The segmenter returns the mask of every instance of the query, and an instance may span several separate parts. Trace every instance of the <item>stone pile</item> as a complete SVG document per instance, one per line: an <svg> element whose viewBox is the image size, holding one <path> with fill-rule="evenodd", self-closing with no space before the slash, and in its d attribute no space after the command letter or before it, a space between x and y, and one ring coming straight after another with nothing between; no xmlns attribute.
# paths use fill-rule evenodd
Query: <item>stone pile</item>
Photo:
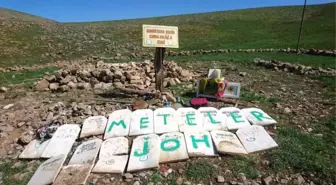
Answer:
<svg viewBox="0 0 336 185"><path fill-rule="evenodd" d="M119 63L105 63L102 61L98 61L96 65L91 64L81 65L72 65L55 72L55 74L46 76L34 85L37 90L47 90L64 92L73 89L107 89L113 86L118 87L123 87L140 90L149 89L154 89L155 85L155 75L153 62L147 61L143 62ZM165 61L163 66L165 74L164 75L164 81L163 86L165 87L188 81L192 79L193 75L192 73L179 67L175 62L169 61Z"/></svg>
<svg viewBox="0 0 336 185"><path fill-rule="evenodd" d="M252 62L258 66L262 66L269 69L278 70L282 71L289 72L302 75L312 75L316 76L320 75L329 76L335 76L336 74L336 70L329 68L324 69L320 67L316 67L306 66L299 64L288 63L274 60L270 61L263 60L258 58L255 58Z"/></svg>

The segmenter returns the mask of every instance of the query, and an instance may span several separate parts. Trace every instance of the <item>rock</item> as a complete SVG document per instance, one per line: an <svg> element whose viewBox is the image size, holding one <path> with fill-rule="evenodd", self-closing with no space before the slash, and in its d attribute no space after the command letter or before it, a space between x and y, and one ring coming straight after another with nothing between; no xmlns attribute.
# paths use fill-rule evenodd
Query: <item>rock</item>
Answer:
<svg viewBox="0 0 336 185"><path fill-rule="evenodd" d="M11 167L12 169L15 168L19 168L21 166L21 162L19 161L17 162Z"/></svg>
<svg viewBox="0 0 336 185"><path fill-rule="evenodd" d="M50 83L49 85L49 89L53 91L57 90L59 86L59 84L57 83Z"/></svg>
<svg viewBox="0 0 336 185"><path fill-rule="evenodd" d="M174 80L175 79L170 78L172 79L169 79L168 84L168 86L175 86L176 84Z"/></svg>
<svg viewBox="0 0 336 185"><path fill-rule="evenodd" d="M70 91L70 87L67 86L67 85L63 85L59 87L58 90L58 91L62 92L66 92Z"/></svg>
<svg viewBox="0 0 336 185"><path fill-rule="evenodd" d="M77 88L77 84L75 84L75 83L71 81L66 85L72 89L76 89Z"/></svg>
<svg viewBox="0 0 336 185"><path fill-rule="evenodd" d="M193 84L189 84L186 86L188 89L192 89L193 88Z"/></svg>
<svg viewBox="0 0 336 185"><path fill-rule="evenodd" d="M60 81L61 84L65 84L69 83L72 79L72 76L70 75L68 75Z"/></svg>
<svg viewBox="0 0 336 185"><path fill-rule="evenodd" d="M280 103L277 103L275 104L276 108L281 109L283 108Z"/></svg>
<svg viewBox="0 0 336 185"><path fill-rule="evenodd" d="M35 89L38 90L44 90L48 88L49 87L49 83L46 79L42 79L42 80L38 82L35 86Z"/></svg>
<svg viewBox="0 0 336 185"><path fill-rule="evenodd" d="M117 87L123 87L123 83L119 82L114 82L113 85Z"/></svg>
<svg viewBox="0 0 336 185"><path fill-rule="evenodd" d="M312 132L314 130L312 128L308 128L307 130L308 132Z"/></svg>
<svg viewBox="0 0 336 185"><path fill-rule="evenodd" d="M248 74L245 72L239 72L239 75L244 77L245 76Z"/></svg>
<svg viewBox="0 0 336 185"><path fill-rule="evenodd" d="M131 79L130 84L135 84L142 85L143 83L143 81L139 79L140 80L132 80Z"/></svg>
<svg viewBox="0 0 336 185"><path fill-rule="evenodd" d="M19 122L17 125L18 129L19 128L25 125L25 122Z"/></svg>
<svg viewBox="0 0 336 185"><path fill-rule="evenodd" d="M273 177L269 176L263 179L263 183L266 185L268 185L272 182L272 178Z"/></svg>
<svg viewBox="0 0 336 185"><path fill-rule="evenodd" d="M15 104L9 104L5 106L2 108L6 110L12 108L14 105Z"/></svg>
<svg viewBox="0 0 336 185"><path fill-rule="evenodd" d="M252 183L252 185L259 185L259 183L253 180Z"/></svg>
<svg viewBox="0 0 336 185"><path fill-rule="evenodd" d="M175 103L176 102L176 98L169 92L163 92L162 94L166 96L167 100L172 102Z"/></svg>
<svg viewBox="0 0 336 185"><path fill-rule="evenodd" d="M287 106L284 110L284 113L287 114L291 113L292 112L291 109L290 110Z"/></svg>
<svg viewBox="0 0 336 185"><path fill-rule="evenodd" d="M1 87L0 89L0 93L6 93L8 90L9 89L5 87Z"/></svg>
<svg viewBox="0 0 336 185"><path fill-rule="evenodd" d="M300 175L297 177L297 184L300 185L304 184L305 182L304 178Z"/></svg>
<svg viewBox="0 0 336 185"><path fill-rule="evenodd" d="M91 88L91 85L88 83L78 83L77 88L80 89L86 89L84 90L89 89Z"/></svg>
<svg viewBox="0 0 336 185"><path fill-rule="evenodd" d="M281 184L288 184L288 180L286 179L281 179L280 183L281 181Z"/></svg>
<svg viewBox="0 0 336 185"><path fill-rule="evenodd" d="M47 123L50 123L53 119L53 112L50 112L47 117L46 120Z"/></svg>
<svg viewBox="0 0 336 185"><path fill-rule="evenodd" d="M130 77L130 80L140 80L141 79L140 76L136 75L134 75Z"/></svg>
<svg viewBox="0 0 336 185"><path fill-rule="evenodd" d="M133 179L133 175L130 173L126 173L123 175L125 179Z"/></svg>
<svg viewBox="0 0 336 185"><path fill-rule="evenodd" d="M232 185L236 185L239 184L235 181L230 181L230 184Z"/></svg>
<svg viewBox="0 0 336 185"><path fill-rule="evenodd" d="M19 141L24 144L26 145L27 144L31 141L33 140L33 136L26 132L20 136Z"/></svg>
<svg viewBox="0 0 336 185"><path fill-rule="evenodd" d="M217 176L217 182L221 182L219 183L225 182L225 180L223 176Z"/></svg>
<svg viewBox="0 0 336 185"><path fill-rule="evenodd" d="M183 169L179 169L178 172L179 174L183 174Z"/></svg>
<svg viewBox="0 0 336 185"><path fill-rule="evenodd" d="M246 177L244 173L239 173L238 176L239 174L239 179L242 181L246 181Z"/></svg>
<svg viewBox="0 0 336 185"><path fill-rule="evenodd" d="M138 181L136 181L132 184L135 185L140 185L140 182Z"/></svg>
<svg viewBox="0 0 336 185"><path fill-rule="evenodd" d="M121 79L123 75L121 71L119 70L117 71L115 71L114 76L116 79Z"/></svg>

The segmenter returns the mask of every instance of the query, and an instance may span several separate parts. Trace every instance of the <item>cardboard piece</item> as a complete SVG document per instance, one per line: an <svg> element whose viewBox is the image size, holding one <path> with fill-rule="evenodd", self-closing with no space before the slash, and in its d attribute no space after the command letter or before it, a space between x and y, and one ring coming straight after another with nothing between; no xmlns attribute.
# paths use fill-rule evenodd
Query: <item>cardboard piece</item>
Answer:
<svg viewBox="0 0 336 185"><path fill-rule="evenodd" d="M99 156L100 159L105 158L103 159L110 157L121 154L128 154L129 147L128 140L127 138L123 137L119 137L115 138L111 138L106 140L102 143L100 151Z"/></svg>
<svg viewBox="0 0 336 185"><path fill-rule="evenodd" d="M136 110L132 113L130 129L129 135L132 136L134 136L148 134L154 133L154 126L153 111L150 109L140 109Z"/></svg>
<svg viewBox="0 0 336 185"><path fill-rule="evenodd" d="M176 111L180 114L181 120L181 121L179 124L179 130L180 132L184 132L188 131L189 132L198 131L202 131L203 129L203 127L200 113L199 112L199 111L193 108L180 108Z"/></svg>
<svg viewBox="0 0 336 185"><path fill-rule="evenodd" d="M80 164L76 164L74 165L70 165L63 167L61 171L57 177L53 185L84 185L86 182L90 174L92 167L92 165L84 164L85 165Z"/></svg>
<svg viewBox="0 0 336 185"><path fill-rule="evenodd" d="M246 150L245 149L236 135L228 131L213 130L212 132L211 130L211 135L217 152L225 154L247 154Z"/></svg>
<svg viewBox="0 0 336 185"><path fill-rule="evenodd" d="M79 125L73 124L67 124L60 126L56 131L41 156L43 158L48 158L60 155L61 154L67 155L71 149L72 146L77 138L80 131L80 129Z"/></svg>
<svg viewBox="0 0 336 185"><path fill-rule="evenodd" d="M92 172L97 173L116 173L120 174L124 172L128 159L128 155L123 155L121 156L112 156L108 157L100 158L94 168L93 168Z"/></svg>
<svg viewBox="0 0 336 185"><path fill-rule="evenodd" d="M19 158L22 159L35 159L40 158L42 154L46 148L48 144L50 141L50 139L45 141L42 143L41 144L39 140L35 139L28 144L20 155Z"/></svg>
<svg viewBox="0 0 336 185"><path fill-rule="evenodd" d="M222 114L221 114L219 110L213 107L202 107L198 109L202 117L202 121L203 129L208 131L215 130L227 130L226 123L226 119L227 117Z"/></svg>
<svg viewBox="0 0 336 185"><path fill-rule="evenodd" d="M173 132L171 133L167 133L160 136L161 141L160 148L160 163L165 163L178 161L185 160L189 158L187 150L185 141L184 136L182 133L177 132Z"/></svg>
<svg viewBox="0 0 336 185"><path fill-rule="evenodd" d="M185 132L184 134L187 147L188 154L190 157L205 156L214 156L216 155L214 151L213 143L209 132L207 131L201 131L199 132Z"/></svg>
<svg viewBox="0 0 336 185"><path fill-rule="evenodd" d="M104 133L106 127L107 121L106 117L104 116L92 116L84 120L81 132L80 137L81 138L94 135L100 135Z"/></svg>
<svg viewBox="0 0 336 185"><path fill-rule="evenodd" d="M28 183L28 185L44 185L51 184L53 183L61 168L66 158L66 155L61 154L61 155L56 156L49 159L42 163L32 177Z"/></svg>
<svg viewBox="0 0 336 185"><path fill-rule="evenodd" d="M113 137L128 136L130 127L130 123L132 112L128 109L123 109L121 110L117 110L113 112L113 113L109 115L108 122L105 132L104 139L112 138Z"/></svg>
<svg viewBox="0 0 336 185"><path fill-rule="evenodd" d="M170 132L175 132L179 131L178 126L181 122L181 118L178 112L174 109L170 107L167 107L163 108L159 108L154 111L154 130L156 134L158 134Z"/></svg>
<svg viewBox="0 0 336 185"><path fill-rule="evenodd" d="M129 159L127 170L127 172L130 172L142 170L154 168L158 168L159 166L160 154L160 139L158 135L154 134L151 134L147 135L139 136L133 140L133 143Z"/></svg>
<svg viewBox="0 0 336 185"><path fill-rule="evenodd" d="M240 109L233 107L225 107L227 108L222 108L219 110L222 114L227 116L226 123L228 130L237 130L237 129L246 127L251 126L249 122L241 111Z"/></svg>
<svg viewBox="0 0 336 185"><path fill-rule="evenodd" d="M95 161L101 146L102 140L100 139L94 139L92 140L91 140L84 142L76 148L76 150L71 158L71 159L68 164L69 165L82 164L86 164L90 165L94 164Z"/></svg>
<svg viewBox="0 0 336 185"><path fill-rule="evenodd" d="M254 125L259 125L263 126L276 124L277 122L267 114L263 111L261 109L255 108L246 108L241 110L242 112L249 121Z"/></svg>
<svg viewBox="0 0 336 185"><path fill-rule="evenodd" d="M278 147L278 145L262 126L256 125L251 125L253 126L243 128L238 130L236 134L240 140L247 152L250 153L262 151Z"/></svg>

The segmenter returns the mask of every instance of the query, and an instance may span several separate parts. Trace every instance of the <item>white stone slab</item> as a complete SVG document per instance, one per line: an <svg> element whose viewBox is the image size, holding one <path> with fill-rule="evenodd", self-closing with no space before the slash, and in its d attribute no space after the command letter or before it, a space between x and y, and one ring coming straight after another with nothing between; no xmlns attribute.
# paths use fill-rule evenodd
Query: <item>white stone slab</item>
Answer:
<svg viewBox="0 0 336 185"><path fill-rule="evenodd" d="M35 139L28 144L20 155L19 158L22 159L35 159L40 158L42 154L50 141L51 140L47 140L42 143L40 143L40 141Z"/></svg>
<svg viewBox="0 0 336 185"><path fill-rule="evenodd" d="M188 159L189 158L187 150L185 141L184 136L182 133L177 132L173 132L171 133L167 133L160 136L161 141L160 146L160 163L174 162Z"/></svg>
<svg viewBox="0 0 336 185"><path fill-rule="evenodd" d="M81 138L94 135L100 135L104 133L106 126L107 122L107 118L104 116L93 116L84 120L81 132L80 137Z"/></svg>
<svg viewBox="0 0 336 185"><path fill-rule="evenodd" d="M226 123L228 130L236 130L240 128L245 128L243 127L251 126L249 122L242 112L241 111L241 110L235 107L224 107L226 108L222 108L219 110L222 114L227 116Z"/></svg>
<svg viewBox="0 0 336 185"><path fill-rule="evenodd" d="M129 135L132 136L134 136L148 134L154 133L154 126L153 111L150 109L140 109L136 110L132 113L130 129Z"/></svg>
<svg viewBox="0 0 336 185"><path fill-rule="evenodd" d="M170 107L166 107L164 108L159 108L154 111L154 130L156 134L158 134L170 132L175 132L179 131L178 125L182 123L181 117L178 112L174 109Z"/></svg>
<svg viewBox="0 0 336 185"><path fill-rule="evenodd" d="M182 132L191 132L202 131L203 129L202 121L202 117L198 110L189 107L187 108L181 108L177 109L177 112L179 112L182 122L179 123L179 131Z"/></svg>
<svg viewBox="0 0 336 185"><path fill-rule="evenodd" d="M150 134L148 135L138 136L137 138L133 140L132 148L131 151L128 164L127 171L130 172L148 169L154 168L158 168L159 166L160 154L160 139L158 135L154 134Z"/></svg>
<svg viewBox="0 0 336 185"><path fill-rule="evenodd" d="M201 131L199 132L185 132L184 134L187 147L188 154L190 157L203 156L214 156L216 155L214 151L213 143L209 132L207 131Z"/></svg>
<svg viewBox="0 0 336 185"><path fill-rule="evenodd" d="M254 125L259 125L263 126L268 125L272 125L277 123L276 121L263 111L261 109L255 108L246 108L241 110L247 119Z"/></svg>
<svg viewBox="0 0 336 185"><path fill-rule="evenodd" d="M67 155L71 149L71 148L73 144L77 138L80 131L80 129L79 125L73 124L66 124L61 126L57 129L49 143L44 151L41 156L43 158L48 158L60 155L61 154Z"/></svg>
<svg viewBox="0 0 336 185"><path fill-rule="evenodd" d="M49 159L42 163L36 171L28 183L28 185L46 185L51 184L53 183L61 168L66 158L66 155L61 154L61 155L56 156Z"/></svg>
<svg viewBox="0 0 336 185"><path fill-rule="evenodd" d="M122 109L124 110L117 110L113 112L113 113L109 115L108 122L105 132L104 139L106 139L114 137L126 136L129 134L130 124L131 117L132 113L131 111L127 109Z"/></svg>
<svg viewBox="0 0 336 185"><path fill-rule="evenodd" d="M95 139L91 140L84 142L76 148L76 150L70 160L68 164L68 165L81 164L86 164L90 165L94 164L95 161L99 151L102 141L101 139Z"/></svg>
<svg viewBox="0 0 336 185"><path fill-rule="evenodd" d="M251 125L253 126L243 128L238 130L237 133L236 133L241 142L248 153L256 152L265 150L278 147L278 145L262 126L256 125Z"/></svg>
<svg viewBox="0 0 336 185"><path fill-rule="evenodd" d="M198 109L202 117L202 122L204 130L209 130L207 131L216 130L227 130L226 121L226 116L222 114L219 110L213 107L202 107Z"/></svg>
<svg viewBox="0 0 336 185"><path fill-rule="evenodd" d="M92 165L84 164L85 165L78 164L74 164L76 165L71 165L63 167L61 171L57 177L53 185L84 185L86 182L89 176L92 169Z"/></svg>
<svg viewBox="0 0 336 185"><path fill-rule="evenodd" d="M126 154L128 154L129 146L128 139L124 137L119 137L115 138L111 138L106 140L102 143L99 155L99 158L106 158L111 157L115 155Z"/></svg>
<svg viewBox="0 0 336 185"><path fill-rule="evenodd" d="M217 152L227 154L247 154L246 150L245 149L236 135L228 131L213 130L212 132L211 130L211 135Z"/></svg>
<svg viewBox="0 0 336 185"><path fill-rule="evenodd" d="M95 166L92 171L94 173L117 173L119 174L124 172L128 159L128 155L124 155L120 156L112 156L108 157L100 158Z"/></svg>

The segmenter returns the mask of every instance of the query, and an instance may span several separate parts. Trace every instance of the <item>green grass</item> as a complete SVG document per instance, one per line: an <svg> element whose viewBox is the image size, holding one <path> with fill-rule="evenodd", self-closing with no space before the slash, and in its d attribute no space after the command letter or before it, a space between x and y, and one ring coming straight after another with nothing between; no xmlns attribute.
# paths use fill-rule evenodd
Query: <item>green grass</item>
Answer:
<svg viewBox="0 0 336 185"><path fill-rule="evenodd" d="M191 163L188 167L186 173L186 177L190 180L197 182L203 181L213 177L215 170L214 166L208 162L207 162L204 160L200 161L199 161Z"/></svg>
<svg viewBox="0 0 336 185"><path fill-rule="evenodd" d="M195 97L196 95L195 87L193 85L193 88L187 88L188 83L182 83L174 86L170 86L169 89L172 90L173 93L175 97L177 97L179 96L185 103L189 101L191 99Z"/></svg>
<svg viewBox="0 0 336 185"><path fill-rule="evenodd" d="M249 156L235 156L230 162L230 164L233 170L236 174L243 173L244 173L246 177L253 179L254 179L258 178L260 173L259 172L257 169L257 166L256 161L253 157Z"/></svg>
<svg viewBox="0 0 336 185"><path fill-rule="evenodd" d="M34 82L38 81L39 78L43 77L46 72L52 73L56 71L59 68L53 67L49 68L43 68L35 70L28 70L9 72L5 72L0 74L0 86L9 86L14 85L21 84L25 87L30 87Z"/></svg>
<svg viewBox="0 0 336 185"><path fill-rule="evenodd" d="M268 102L272 103L279 102L282 100L279 98L273 97L269 97L269 98L264 95L264 94L252 92L244 89L241 90L240 98L241 100L250 101Z"/></svg>
<svg viewBox="0 0 336 185"><path fill-rule="evenodd" d="M316 76L318 77L313 77L311 78L319 80L322 84L321 83L323 95L326 99L334 99L336 95L336 77L332 76Z"/></svg>
<svg viewBox="0 0 336 185"><path fill-rule="evenodd" d="M33 174L35 172L29 172L21 181L19 180L13 179L13 177L12 176L18 173L23 173L27 172L27 162L20 162L22 163L20 167L16 168L12 168L12 167L14 164L14 162L13 161L9 161L9 162L1 164L0 165L0 172L3 172L3 181L2 185L26 185Z"/></svg>

